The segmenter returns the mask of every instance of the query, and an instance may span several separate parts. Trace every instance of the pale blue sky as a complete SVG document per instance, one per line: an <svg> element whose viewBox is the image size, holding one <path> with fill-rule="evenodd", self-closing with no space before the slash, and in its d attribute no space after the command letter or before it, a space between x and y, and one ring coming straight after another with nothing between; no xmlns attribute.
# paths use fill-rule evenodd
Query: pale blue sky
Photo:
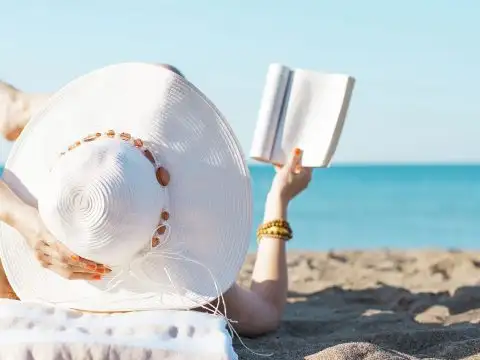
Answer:
<svg viewBox="0 0 480 360"><path fill-rule="evenodd" d="M0 78L28 91L53 91L77 76L107 64L132 60L174 63L215 102L232 124L244 148L248 151L254 127L265 74L269 63L280 62L291 66L352 74L358 79L344 133L334 160L340 162L480 162L480 106L478 87L480 83L480 1L470 0L335 1L307 0L181 1L131 1L0 0ZM3 154L9 149L2 142Z"/></svg>

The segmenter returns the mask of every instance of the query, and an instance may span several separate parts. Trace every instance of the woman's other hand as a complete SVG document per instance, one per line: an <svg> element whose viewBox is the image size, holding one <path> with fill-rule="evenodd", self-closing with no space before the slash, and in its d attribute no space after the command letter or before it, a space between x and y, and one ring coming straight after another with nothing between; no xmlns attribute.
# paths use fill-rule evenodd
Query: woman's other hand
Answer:
<svg viewBox="0 0 480 360"><path fill-rule="evenodd" d="M33 207L29 207L23 211L21 220L18 224L17 229L24 237L34 253L35 256L42 266L55 272L65 278L73 280L100 280L102 275L111 271L108 267L80 257L73 253L61 243L55 239L51 233L46 228L37 210Z"/></svg>
<svg viewBox="0 0 480 360"><path fill-rule="evenodd" d="M279 198L282 202L287 203L290 201L305 189L306 189L311 179L312 173L312 169L303 167L301 162L302 160L303 151L299 149L295 149L288 161L284 166L274 166L277 172L272 184L269 196L273 196Z"/></svg>

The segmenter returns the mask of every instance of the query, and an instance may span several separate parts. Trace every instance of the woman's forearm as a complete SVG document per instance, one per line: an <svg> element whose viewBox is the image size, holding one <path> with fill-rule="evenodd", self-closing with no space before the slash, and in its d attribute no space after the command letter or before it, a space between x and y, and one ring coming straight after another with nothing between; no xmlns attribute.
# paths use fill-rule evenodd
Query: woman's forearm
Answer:
<svg viewBox="0 0 480 360"><path fill-rule="evenodd" d="M257 336L274 330L279 326L286 301L288 283L286 261L285 241L279 239L263 236L259 244L252 276L252 281L250 289L246 289L236 284L224 294L224 298L228 312L228 317L236 321L235 326L240 334L248 336ZM264 220L266 221L282 219L287 220L287 202L282 200L281 197L270 194L266 200Z"/></svg>
<svg viewBox="0 0 480 360"><path fill-rule="evenodd" d="M286 301L288 286L288 278L286 260L286 246L284 240L271 237L263 236L258 246L256 261L252 276L252 281L251 290L257 294L273 306L280 317L283 312ZM287 220L287 215L288 201L283 200L279 195L271 193L268 196L265 207L264 221L267 222L273 220Z"/></svg>
<svg viewBox="0 0 480 360"><path fill-rule="evenodd" d="M19 221L21 218L21 213L27 206L8 186L5 182L0 179L0 221L4 222L13 227L16 228L19 226Z"/></svg>

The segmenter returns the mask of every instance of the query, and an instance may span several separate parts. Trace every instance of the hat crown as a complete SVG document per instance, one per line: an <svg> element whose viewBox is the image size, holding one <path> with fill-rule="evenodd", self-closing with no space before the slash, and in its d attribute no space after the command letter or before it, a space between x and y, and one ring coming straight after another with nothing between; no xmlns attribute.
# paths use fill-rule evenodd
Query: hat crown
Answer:
<svg viewBox="0 0 480 360"><path fill-rule="evenodd" d="M111 266L127 265L139 251L149 245L153 233L158 225L162 209L166 207L166 192L158 183L152 163L136 148L128 143L113 139L105 138L89 143L85 143L62 156L51 170L45 189L38 201L39 212L46 226L56 238L76 254L91 260Z"/></svg>

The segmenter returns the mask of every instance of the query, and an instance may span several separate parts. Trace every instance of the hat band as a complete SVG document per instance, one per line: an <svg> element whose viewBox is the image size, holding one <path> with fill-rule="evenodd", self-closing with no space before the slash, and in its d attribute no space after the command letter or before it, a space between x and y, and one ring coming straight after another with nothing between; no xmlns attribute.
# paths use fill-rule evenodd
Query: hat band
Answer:
<svg viewBox="0 0 480 360"><path fill-rule="evenodd" d="M125 132L117 133L113 130L109 130L102 133L98 132L88 135L81 140L76 142L68 147L67 151L61 152L59 156L62 156L78 147L84 143L91 142L101 138L116 138L121 140L130 144L141 151L144 156L151 162L155 169L157 181L164 187L168 184L169 180L169 174L164 167L160 166L155 159L152 152L146 147L144 142L142 139L133 137L131 134Z"/></svg>

